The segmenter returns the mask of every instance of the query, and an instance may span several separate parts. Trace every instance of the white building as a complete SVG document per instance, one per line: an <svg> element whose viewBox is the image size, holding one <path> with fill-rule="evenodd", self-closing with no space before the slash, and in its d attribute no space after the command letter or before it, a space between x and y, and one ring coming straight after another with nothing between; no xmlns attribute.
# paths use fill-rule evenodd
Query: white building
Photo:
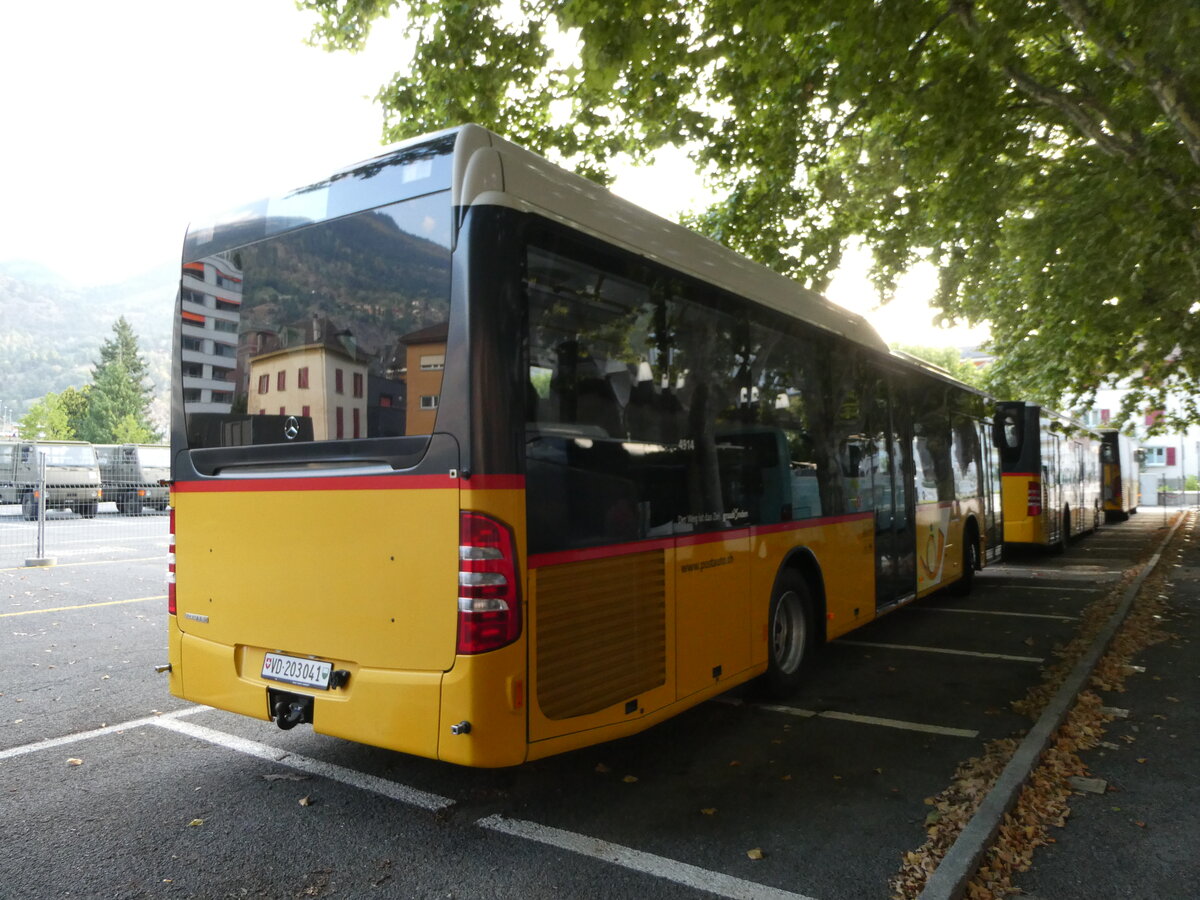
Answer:
<svg viewBox="0 0 1200 900"><path fill-rule="evenodd" d="M1161 488L1179 490L1185 487L1188 478L1200 479L1200 426L1192 426L1182 433L1169 433L1148 437L1147 432L1161 413L1157 411L1141 412L1134 423L1134 436L1146 454L1141 466L1141 488L1144 506L1158 505L1157 495ZM1098 391L1094 408L1080 417L1092 427L1112 427L1118 416L1127 390L1120 388L1103 388ZM1177 405L1173 402L1168 405L1168 411L1174 411Z"/></svg>
<svg viewBox="0 0 1200 900"><path fill-rule="evenodd" d="M242 283L241 272L223 257L214 256L184 265L181 286L182 371L184 397L190 412L230 413L233 404L236 384L238 334L241 315Z"/></svg>

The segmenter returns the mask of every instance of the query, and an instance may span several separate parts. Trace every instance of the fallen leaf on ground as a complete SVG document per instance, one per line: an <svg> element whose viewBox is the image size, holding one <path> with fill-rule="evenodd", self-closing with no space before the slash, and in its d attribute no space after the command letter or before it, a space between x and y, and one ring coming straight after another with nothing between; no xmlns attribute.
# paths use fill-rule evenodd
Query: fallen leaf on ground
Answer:
<svg viewBox="0 0 1200 900"><path fill-rule="evenodd" d="M762 850L758 848L755 848L747 851L747 857L753 860L761 860L764 858L764 854Z"/></svg>
<svg viewBox="0 0 1200 900"><path fill-rule="evenodd" d="M83 760L78 758L69 758L66 763L71 766L80 766L83 764Z"/></svg>

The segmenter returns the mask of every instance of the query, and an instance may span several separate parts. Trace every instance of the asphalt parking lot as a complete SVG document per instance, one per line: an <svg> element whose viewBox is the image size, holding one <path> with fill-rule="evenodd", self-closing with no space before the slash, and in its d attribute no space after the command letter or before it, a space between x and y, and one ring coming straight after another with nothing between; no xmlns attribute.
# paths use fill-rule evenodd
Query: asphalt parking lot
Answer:
<svg viewBox="0 0 1200 900"><path fill-rule="evenodd" d="M750 690L738 691L629 739L506 770L461 769L191 706L171 698L151 666L165 660L164 535L109 559L89 550L45 570L12 566L0 574L0 896L102 897L346 896L461 897L887 897L902 856L926 840L927 799L943 791L959 764L994 739L1023 734L1032 724L1011 706L1040 681L1057 648L1071 640L1088 605L1116 588L1165 536L1165 516L1151 511L1077 541L1062 557L1020 553L980 574L970 597L936 596L897 611L827 647L790 703L764 703ZM1047 896L1081 896L1044 877L1033 886Z"/></svg>

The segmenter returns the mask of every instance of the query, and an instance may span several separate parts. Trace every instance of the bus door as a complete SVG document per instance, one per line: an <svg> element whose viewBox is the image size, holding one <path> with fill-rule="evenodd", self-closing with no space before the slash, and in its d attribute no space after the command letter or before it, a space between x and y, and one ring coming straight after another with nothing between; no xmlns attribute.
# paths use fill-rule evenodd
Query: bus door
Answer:
<svg viewBox="0 0 1200 900"><path fill-rule="evenodd" d="M987 424L980 421L978 425L980 445L982 454L982 497L984 501L984 525L987 561L992 562L996 561L1001 557L1003 542L1003 531L1002 518L1000 452L990 437Z"/></svg>
<svg viewBox="0 0 1200 900"><path fill-rule="evenodd" d="M1062 526L1061 515L1063 498L1061 444L1058 436L1046 431L1043 438L1041 469L1043 503L1041 513L1047 543L1056 544L1060 538Z"/></svg>
<svg viewBox="0 0 1200 900"><path fill-rule="evenodd" d="M907 448L912 447L911 420L905 394L897 386L892 386L890 402L885 383L874 407L876 418L872 432L875 436L873 458L871 463L876 533L876 608L883 609L912 597L916 590L916 535L913 482L913 463Z"/></svg>

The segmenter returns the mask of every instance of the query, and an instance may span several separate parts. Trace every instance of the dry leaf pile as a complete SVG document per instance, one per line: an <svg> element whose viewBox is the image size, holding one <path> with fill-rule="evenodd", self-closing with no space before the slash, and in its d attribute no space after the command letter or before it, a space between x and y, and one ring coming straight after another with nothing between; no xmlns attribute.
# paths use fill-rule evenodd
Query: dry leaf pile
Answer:
<svg viewBox="0 0 1200 900"><path fill-rule="evenodd" d="M1103 700L1090 690L1083 692L1033 771L1013 810L1005 817L998 834L965 894L971 900L1001 898L1020 891L1011 883L1013 874L1029 870L1035 848L1054 841L1048 832L1049 826L1064 827L1070 812L1070 777L1090 774L1077 753L1097 746L1111 717L1103 713ZM982 755L960 765L949 788L925 802L933 808L925 820L927 839L922 846L904 855L900 870L890 881L893 900L907 900L919 896L926 882L995 783L1019 744L1014 738L988 742ZM1171 636L1160 625L1167 606L1164 568L1159 568L1143 585L1129 613L1091 677L1091 684L1101 691L1123 692L1131 661L1140 651ZM1069 644L1056 650L1059 661L1045 670L1044 680L1011 706L1015 711L1035 719L1054 695L1112 615L1137 569L1128 572L1112 591L1085 610L1079 632Z"/></svg>

